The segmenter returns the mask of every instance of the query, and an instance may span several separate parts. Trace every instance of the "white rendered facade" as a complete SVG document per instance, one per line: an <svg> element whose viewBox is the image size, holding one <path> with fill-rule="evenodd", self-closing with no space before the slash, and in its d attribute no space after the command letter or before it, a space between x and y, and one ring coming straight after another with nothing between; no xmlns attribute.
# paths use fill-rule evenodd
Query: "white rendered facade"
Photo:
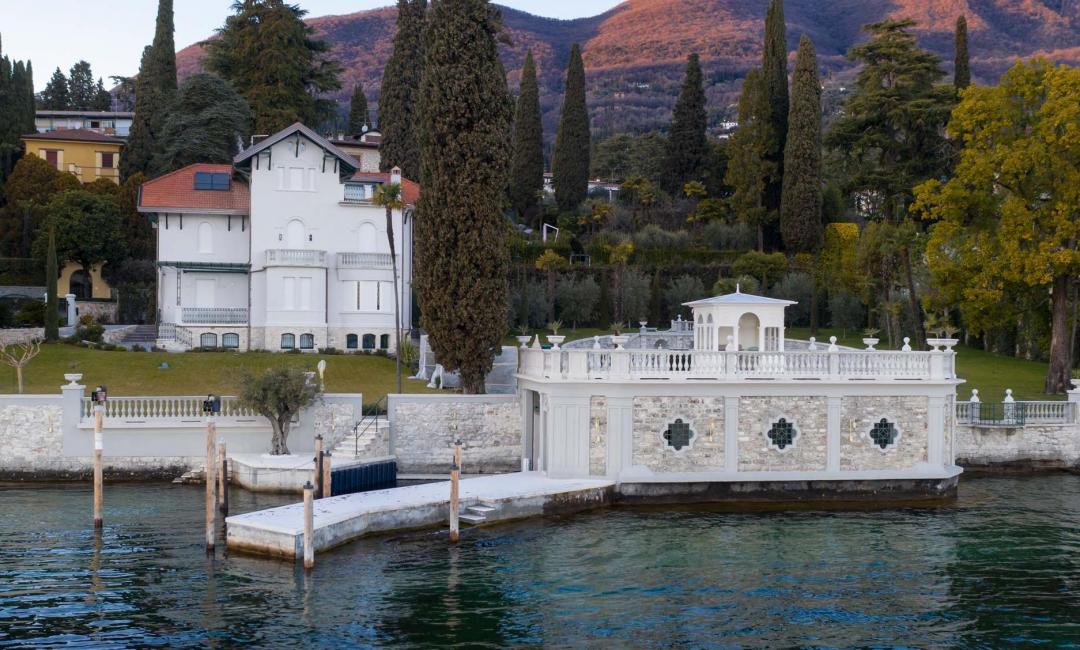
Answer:
<svg viewBox="0 0 1080 650"><path fill-rule="evenodd" d="M954 464L955 356L951 341L941 341L930 351L849 350L828 344L810 350L784 351L782 310L790 303L741 293L693 303L695 329L712 314L714 328L734 327L752 313L755 328L740 327L739 345L734 344L736 333L724 333L722 346L715 335L696 332L694 350L605 348L563 349L519 348L518 388L521 399L524 463L531 469L566 478L606 477L620 482L620 493L640 496L734 494L742 491L805 490L811 481L822 492L874 494L885 486L909 496L940 496L954 489L961 470Z"/></svg>
<svg viewBox="0 0 1080 650"><path fill-rule="evenodd" d="M250 197L246 214L215 214L208 209L186 208L187 215L141 205L142 212L155 212L160 272L158 301L164 337L171 335L184 347L208 346L272 350L312 350L323 347L359 350L393 349L395 313L393 273L387 231L386 209L370 201L376 187L386 181L403 184L400 174L356 174L359 163L301 125L295 125L236 156L231 182L246 184ZM392 225L396 251L401 324L407 329L411 320L412 238L406 210L393 210ZM153 193L144 186L144 197Z"/></svg>

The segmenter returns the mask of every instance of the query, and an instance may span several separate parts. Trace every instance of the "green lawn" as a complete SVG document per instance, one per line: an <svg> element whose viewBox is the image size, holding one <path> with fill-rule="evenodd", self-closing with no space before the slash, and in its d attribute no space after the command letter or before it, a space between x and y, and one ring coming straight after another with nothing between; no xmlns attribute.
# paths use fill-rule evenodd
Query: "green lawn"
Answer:
<svg viewBox="0 0 1080 650"><path fill-rule="evenodd" d="M90 386L106 384L111 394L118 396L236 394L239 378L245 371L256 372L272 366L291 365L313 370L320 359L327 359L326 390L330 392L362 392L369 403L390 392L396 392L394 360L383 357L363 355L278 354L258 352L238 353L186 353L97 351L65 345L46 345L25 370L25 392L29 394L56 394L63 383L63 374L70 372L83 372L82 384ZM17 387L14 368L0 365L0 393L16 393ZM423 382L405 378L402 385L405 392L430 392ZM158 368L164 361L169 369Z"/></svg>
<svg viewBox="0 0 1080 650"><path fill-rule="evenodd" d="M1025 360L991 353L959 345L957 349L957 374L966 382L958 387L958 397L965 400L969 397L973 388L977 388L983 402L1001 401L1006 388L1011 388L1016 399L1034 400L1063 399L1062 395L1047 395L1042 392L1047 368L1047 363ZM863 348L861 333L853 330L846 331L819 329L818 342L827 342L830 335L838 336L838 344L859 348ZM787 328L786 337L806 340L809 336L809 328ZM883 344L876 347L882 348L887 347Z"/></svg>

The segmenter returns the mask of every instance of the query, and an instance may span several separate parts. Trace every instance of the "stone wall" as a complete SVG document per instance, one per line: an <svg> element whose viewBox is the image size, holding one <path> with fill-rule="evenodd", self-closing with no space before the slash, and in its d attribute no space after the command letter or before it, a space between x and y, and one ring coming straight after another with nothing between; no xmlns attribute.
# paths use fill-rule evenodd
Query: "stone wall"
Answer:
<svg viewBox="0 0 1080 650"><path fill-rule="evenodd" d="M391 453L397 457L399 474L448 474L452 462L454 441L459 437L463 444L462 473L496 473L520 471L523 451L522 442L520 403L514 395L390 395L388 408L391 432Z"/></svg>
<svg viewBox="0 0 1080 650"><path fill-rule="evenodd" d="M687 472L720 471L724 470L724 409L723 398L690 397L636 397L633 402L633 464L644 466L655 472ZM689 446L676 451L663 436L675 419L680 419L689 425L692 433Z"/></svg>
<svg viewBox="0 0 1080 650"><path fill-rule="evenodd" d="M100 323L115 323L117 319L118 309L118 303L114 301L96 300L89 301L83 300L76 300L77 315L80 317L87 315L91 316Z"/></svg>
<svg viewBox="0 0 1080 650"><path fill-rule="evenodd" d="M840 461L842 470L868 470L906 468L927 460L928 426L928 402L926 397L919 396L893 397L862 396L842 398L842 427L841 432ZM883 417L893 424L898 433L895 443L883 450L870 437L871 430Z"/></svg>
<svg viewBox="0 0 1080 650"><path fill-rule="evenodd" d="M602 476L606 475L607 437L607 399L602 396L590 398L590 452L589 456L590 468L590 476Z"/></svg>
<svg viewBox="0 0 1080 650"><path fill-rule="evenodd" d="M1006 467L1041 468L1080 468L1080 424L1056 425L1041 425L1033 424L1020 427L981 427L958 424L955 429L956 441L955 451L958 464L965 467L978 468Z"/></svg>
<svg viewBox="0 0 1080 650"><path fill-rule="evenodd" d="M778 398L768 397L743 397L739 398L738 471L824 471L827 464L827 399L822 397L799 396ZM797 432L793 444L781 450L776 447L766 435L771 426L782 417L795 426Z"/></svg>
<svg viewBox="0 0 1080 650"><path fill-rule="evenodd" d="M0 329L0 344L4 345L25 343L35 339L44 339L44 328L10 328Z"/></svg>

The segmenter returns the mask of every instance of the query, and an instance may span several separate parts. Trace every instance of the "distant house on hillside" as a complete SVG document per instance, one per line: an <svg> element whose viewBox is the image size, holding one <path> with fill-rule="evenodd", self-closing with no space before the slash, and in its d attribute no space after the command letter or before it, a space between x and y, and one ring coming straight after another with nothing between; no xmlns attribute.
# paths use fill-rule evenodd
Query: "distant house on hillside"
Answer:
<svg viewBox="0 0 1080 650"><path fill-rule="evenodd" d="M407 208L392 214L403 325L411 323L412 222L406 217L419 198L420 186L397 173L364 172L362 162L298 122L237 154L232 165L194 164L143 184L138 209L149 216L157 233L159 277L158 304L161 343L177 348L198 347L312 351L322 347L371 351L394 348L394 295L385 210L371 201L378 185L399 182Z"/></svg>
<svg viewBox="0 0 1080 650"><path fill-rule="evenodd" d="M73 173L81 182L89 183L100 178L105 178L119 184L119 161L120 153L125 144L125 140L82 128L42 132L21 136L27 154L38 156L60 171Z"/></svg>
<svg viewBox="0 0 1080 650"><path fill-rule="evenodd" d="M381 141L381 132L370 130L358 136L338 135L329 141L335 146L357 159L361 164L360 171L369 172L378 172L380 167L380 160L379 148Z"/></svg>
<svg viewBox="0 0 1080 650"><path fill-rule="evenodd" d="M129 135L134 116L134 112L95 111L52 110L37 110L35 120L35 125L37 132L42 133L64 130L81 129L95 132L100 134L125 138Z"/></svg>

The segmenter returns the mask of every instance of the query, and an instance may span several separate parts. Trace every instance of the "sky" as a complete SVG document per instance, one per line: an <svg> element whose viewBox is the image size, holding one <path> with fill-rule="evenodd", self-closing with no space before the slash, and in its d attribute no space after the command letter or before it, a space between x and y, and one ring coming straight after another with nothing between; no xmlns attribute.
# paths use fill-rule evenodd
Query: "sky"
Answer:
<svg viewBox="0 0 1080 650"><path fill-rule="evenodd" d="M103 77L108 88L110 75L131 76L137 72L142 49L152 41L157 4L156 0L108 0L104 2L88 2L84 0L52 0L42 4L29 0L0 0L3 10L3 21L0 25L3 53L15 59L33 61L35 88L42 90L56 67L66 73L79 58L89 61L96 76ZM231 0L174 0L175 41L178 49L204 39L223 24L232 4ZM500 4L542 16L565 19L596 15L618 4L620 0L500 0ZM392 4L394 0L294 0L313 17L334 14L345 14Z"/></svg>

